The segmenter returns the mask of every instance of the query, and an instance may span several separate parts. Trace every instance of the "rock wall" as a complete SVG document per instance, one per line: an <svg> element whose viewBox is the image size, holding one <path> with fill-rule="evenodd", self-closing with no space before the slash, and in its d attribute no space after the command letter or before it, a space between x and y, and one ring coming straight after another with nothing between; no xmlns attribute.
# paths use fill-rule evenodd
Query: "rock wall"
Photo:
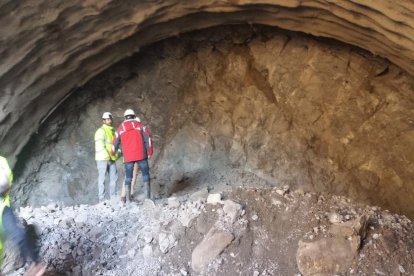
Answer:
<svg viewBox="0 0 414 276"><path fill-rule="evenodd" d="M414 6L411 0L386 0L380 1L358 0L345 0L337 1L325 0L311 1L289 0L189 1L175 0L151 1L80 0L68 1L21 1L5 0L0 5L0 56L2 61L0 65L0 89L1 93L0 106L0 152L14 164L16 156L49 115L68 97L72 89L83 85L89 80L122 59L131 55L144 46L159 40L192 30L232 23L258 23L335 39L355 45L387 58L410 73L414 73Z"/></svg>
<svg viewBox="0 0 414 276"><path fill-rule="evenodd" d="M69 204L90 202L97 199L96 170L94 160L93 134L100 124L100 116L105 111L112 111L116 117L116 124L121 123L123 110L133 107L153 134L156 154L150 161L154 190L163 196L209 183L214 183L209 190L221 185L240 186L245 182L268 185L289 185L293 188L309 189L345 195L413 216L414 185L412 181L414 159L414 103L413 98L414 78L395 66L362 50L328 40L320 40L267 27L249 26L220 27L192 33L160 42L144 49L140 53L113 66L80 88L54 112L23 151L17 169L20 175L14 191L22 203L36 205L57 201Z"/></svg>

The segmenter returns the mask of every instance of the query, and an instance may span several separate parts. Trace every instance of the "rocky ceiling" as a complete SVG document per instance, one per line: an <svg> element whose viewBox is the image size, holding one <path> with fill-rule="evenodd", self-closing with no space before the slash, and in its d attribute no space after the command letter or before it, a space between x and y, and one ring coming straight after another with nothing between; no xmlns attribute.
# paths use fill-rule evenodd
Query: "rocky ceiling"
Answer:
<svg viewBox="0 0 414 276"><path fill-rule="evenodd" d="M1 99L0 124L0 151L14 163L16 157L31 136L54 109L65 100L73 89L80 86L116 62L138 51L142 47L165 38L189 31L223 24L240 23L256 23L274 26L284 29L303 32L317 36L333 38L368 50L389 60L414 75L414 2L410 0L384 0L380 1L364 0L264 0L260 1L244 0L212 1L174 0L117 1L111 0L27 1L5 0L0 5L0 81Z"/></svg>

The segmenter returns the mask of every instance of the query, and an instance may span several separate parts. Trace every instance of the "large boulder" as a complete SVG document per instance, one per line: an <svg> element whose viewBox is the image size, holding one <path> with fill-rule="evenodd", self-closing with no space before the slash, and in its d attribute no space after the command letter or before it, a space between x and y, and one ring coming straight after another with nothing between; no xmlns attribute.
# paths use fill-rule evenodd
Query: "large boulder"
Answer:
<svg viewBox="0 0 414 276"><path fill-rule="evenodd" d="M366 216L360 216L353 220L341 223L340 222L332 224L329 230L331 236L312 242L299 241L299 246L296 257L298 268L303 275L332 275L338 273L345 273L358 253L362 239L365 238L368 219Z"/></svg>
<svg viewBox="0 0 414 276"><path fill-rule="evenodd" d="M208 264L212 261L232 242L234 238L233 234L228 232L220 231L213 227L210 230L201 242L195 248L192 253L192 260L191 265L193 270L197 272L202 272Z"/></svg>

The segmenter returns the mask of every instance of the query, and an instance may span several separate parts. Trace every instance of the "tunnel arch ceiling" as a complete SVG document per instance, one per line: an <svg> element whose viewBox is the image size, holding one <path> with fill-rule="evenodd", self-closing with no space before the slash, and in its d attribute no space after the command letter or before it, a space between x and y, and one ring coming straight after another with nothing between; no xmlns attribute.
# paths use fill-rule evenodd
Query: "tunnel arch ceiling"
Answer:
<svg viewBox="0 0 414 276"><path fill-rule="evenodd" d="M3 1L0 7L0 54L2 58L0 65L0 88L2 92L0 120L2 127L0 131L1 151L14 164L17 156L30 137L47 117L68 95L73 88L80 86L116 62L138 51L142 47L170 36L193 30L230 23L257 23L339 40L366 49L375 54L385 57L411 74L414 74L414 5L412 1L370 1L366 0L350 1L301 1L297 0L249 1L107 1L98 0L90 1Z"/></svg>

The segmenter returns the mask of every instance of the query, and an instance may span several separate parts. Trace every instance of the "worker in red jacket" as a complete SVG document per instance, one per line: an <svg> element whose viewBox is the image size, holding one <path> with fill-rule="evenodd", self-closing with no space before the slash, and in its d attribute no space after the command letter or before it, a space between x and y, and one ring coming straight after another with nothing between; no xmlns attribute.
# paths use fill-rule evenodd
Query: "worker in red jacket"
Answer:
<svg viewBox="0 0 414 276"><path fill-rule="evenodd" d="M113 143L112 153L115 153L121 144L121 149L124 157L125 173L125 181L126 195L130 195L131 184L133 176L134 164L137 163L143 177L144 187L144 194L146 198L150 198L150 178L148 160L153 154L153 147L149 132L147 128L139 122L134 111L131 109L127 109L124 114L125 121L117 128ZM126 203L126 197L121 197L121 202Z"/></svg>

